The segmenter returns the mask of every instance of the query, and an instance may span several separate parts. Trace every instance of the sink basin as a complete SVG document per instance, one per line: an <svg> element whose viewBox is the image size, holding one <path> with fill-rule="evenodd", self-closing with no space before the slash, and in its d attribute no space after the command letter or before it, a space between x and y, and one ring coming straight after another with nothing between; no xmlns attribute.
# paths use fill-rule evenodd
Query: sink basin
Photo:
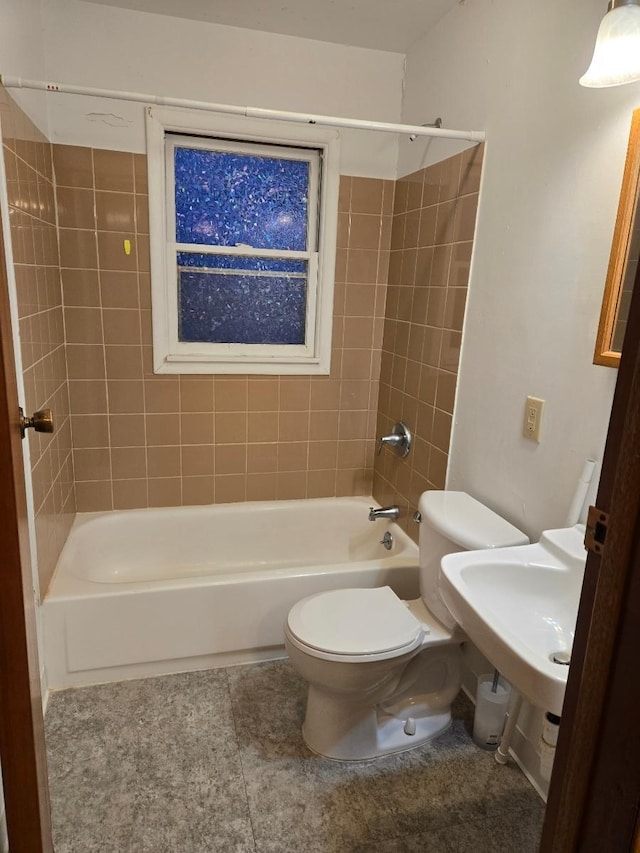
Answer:
<svg viewBox="0 0 640 853"><path fill-rule="evenodd" d="M583 544L584 526L578 525L571 528L544 532L539 543L525 546L453 554L443 557L439 581L442 599L469 638L513 686L536 707L561 715L569 666L552 661L554 656L567 660L571 653L586 556Z"/></svg>

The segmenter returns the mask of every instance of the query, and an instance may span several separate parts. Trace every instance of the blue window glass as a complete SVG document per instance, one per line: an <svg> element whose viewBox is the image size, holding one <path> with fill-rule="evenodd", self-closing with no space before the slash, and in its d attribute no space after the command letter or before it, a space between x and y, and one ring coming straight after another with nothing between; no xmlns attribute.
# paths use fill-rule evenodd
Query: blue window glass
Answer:
<svg viewBox="0 0 640 853"><path fill-rule="evenodd" d="M176 242L217 246L236 246L242 244L255 248L306 251L309 183L309 163L305 161L175 146L174 152L176 229Z"/></svg>
<svg viewBox="0 0 640 853"><path fill-rule="evenodd" d="M307 268L307 260L278 257L263 257L214 254L202 254L187 252L178 252L177 257L178 267L193 267L223 269L233 269L253 271L296 273L306 274Z"/></svg>
<svg viewBox="0 0 640 853"><path fill-rule="evenodd" d="M178 305L179 341L192 342L288 345L305 344L305 331L307 280L307 261L272 258L268 259L240 258L232 256L178 254Z"/></svg>

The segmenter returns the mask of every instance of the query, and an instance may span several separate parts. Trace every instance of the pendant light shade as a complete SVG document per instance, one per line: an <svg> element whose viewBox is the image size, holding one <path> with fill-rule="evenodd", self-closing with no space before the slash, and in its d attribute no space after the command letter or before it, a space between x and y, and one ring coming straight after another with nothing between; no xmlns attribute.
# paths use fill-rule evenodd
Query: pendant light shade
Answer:
<svg viewBox="0 0 640 853"><path fill-rule="evenodd" d="M610 87L640 81L640 0L611 0L608 11L600 24L592 61L589 68L579 81L582 86L597 88Z"/></svg>

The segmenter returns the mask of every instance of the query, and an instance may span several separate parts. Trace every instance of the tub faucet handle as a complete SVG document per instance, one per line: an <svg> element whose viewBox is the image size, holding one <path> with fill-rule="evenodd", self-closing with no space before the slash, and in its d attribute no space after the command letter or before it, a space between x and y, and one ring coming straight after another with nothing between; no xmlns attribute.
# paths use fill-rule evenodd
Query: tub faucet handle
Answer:
<svg viewBox="0 0 640 853"><path fill-rule="evenodd" d="M407 425L402 422L396 422L393 427L391 434L379 437L377 453L380 455L384 445L389 446L399 457L403 458L407 456L411 448L412 442L412 435Z"/></svg>

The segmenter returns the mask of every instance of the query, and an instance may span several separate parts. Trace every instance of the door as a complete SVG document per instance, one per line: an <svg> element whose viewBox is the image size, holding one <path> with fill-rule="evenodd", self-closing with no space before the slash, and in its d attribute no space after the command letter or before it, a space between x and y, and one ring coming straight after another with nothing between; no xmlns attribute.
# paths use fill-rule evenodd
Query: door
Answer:
<svg viewBox="0 0 640 853"><path fill-rule="evenodd" d="M640 445L640 268L635 282L606 445L597 500L605 540L601 552L588 555L554 771L552 776L541 850L545 853L604 853L625 853L634 849L639 853L636 831L640 804L640 733L638 729L640 701Z"/></svg>
<svg viewBox="0 0 640 853"><path fill-rule="evenodd" d="M33 594L27 524L27 513L15 369L3 237L0 229L0 553L0 752L10 853L38 853L52 851L48 787Z"/></svg>

